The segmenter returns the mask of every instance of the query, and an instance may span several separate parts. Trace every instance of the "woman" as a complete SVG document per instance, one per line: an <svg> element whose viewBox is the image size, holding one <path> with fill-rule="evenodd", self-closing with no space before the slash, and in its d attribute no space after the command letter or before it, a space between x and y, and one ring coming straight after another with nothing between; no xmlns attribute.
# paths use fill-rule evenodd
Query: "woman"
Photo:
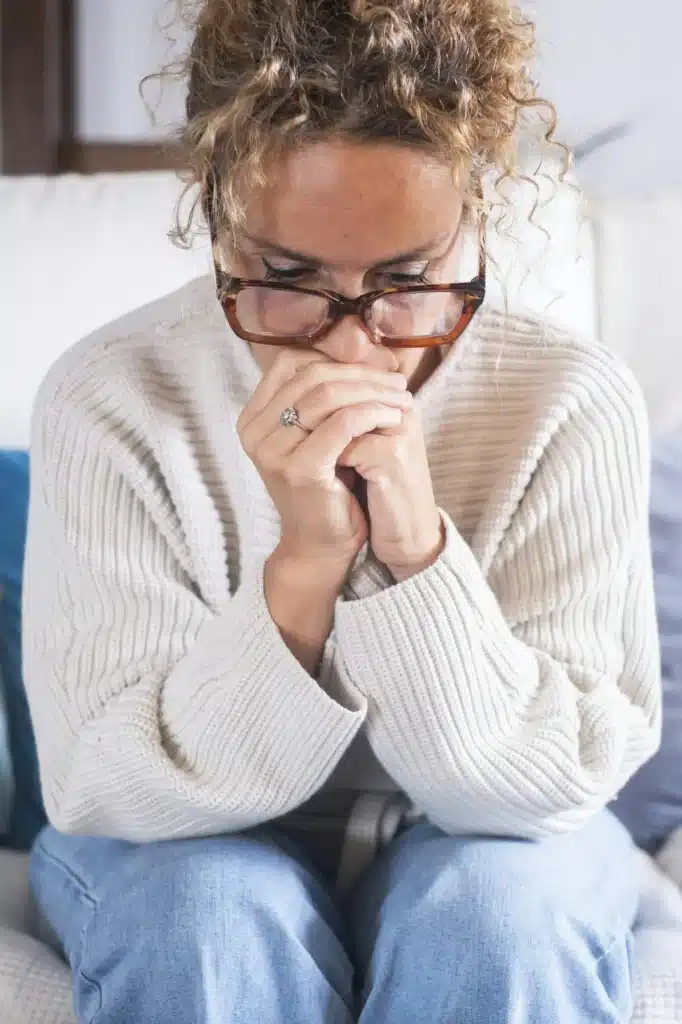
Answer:
<svg viewBox="0 0 682 1024"><path fill-rule="evenodd" d="M480 180L487 173L512 174L516 126L536 105L529 72L533 31L505 0L349 0L345 2L209 0L200 5L190 63L186 162L213 230L217 282L203 279L102 331L59 362L38 398L27 575L26 667L50 821L33 850L31 883L71 965L78 1020L105 1022L466 1022L470 1024L621 1022L631 1009L629 953L637 899L636 856L628 834L603 808L658 744L659 688L647 527L647 439L642 399L630 376L609 353L534 321L484 313L485 251L477 277L461 282L457 257L469 225L481 221Z"/></svg>

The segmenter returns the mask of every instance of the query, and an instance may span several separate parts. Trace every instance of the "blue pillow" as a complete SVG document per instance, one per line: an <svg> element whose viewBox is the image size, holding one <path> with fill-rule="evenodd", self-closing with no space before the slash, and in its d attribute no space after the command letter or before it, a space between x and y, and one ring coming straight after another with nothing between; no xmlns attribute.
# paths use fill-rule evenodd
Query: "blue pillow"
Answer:
<svg viewBox="0 0 682 1024"><path fill-rule="evenodd" d="M7 831L13 795L13 782L7 717L2 674L0 671L0 841ZM0 592L0 602L3 596Z"/></svg>
<svg viewBox="0 0 682 1024"><path fill-rule="evenodd" d="M653 452L651 507L650 521L657 608L661 644L663 687L663 725L661 749L624 788L612 808L631 832L639 845L650 852L655 852L675 827L682 826L682 431L655 444Z"/></svg>
<svg viewBox="0 0 682 1024"><path fill-rule="evenodd" d="M27 700L22 680L21 663L21 617L20 610L23 561L26 536L29 488L29 460L26 452L0 451L0 586L3 596L0 606L0 671L3 677L11 756L14 772L14 801L4 842L14 849L28 849L46 820L41 795L35 744Z"/></svg>

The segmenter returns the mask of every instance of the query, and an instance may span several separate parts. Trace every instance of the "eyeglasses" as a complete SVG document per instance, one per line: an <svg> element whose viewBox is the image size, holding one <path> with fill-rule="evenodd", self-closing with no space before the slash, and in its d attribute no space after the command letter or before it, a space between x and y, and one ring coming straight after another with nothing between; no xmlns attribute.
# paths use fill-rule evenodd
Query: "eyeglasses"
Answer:
<svg viewBox="0 0 682 1024"><path fill-rule="evenodd" d="M468 282L430 285L406 285L371 291L354 298L349 298L333 291L304 288L283 283L241 278L226 274L221 268L213 200L212 185L206 197L211 235L218 298L233 332L246 341L265 345L311 347L317 344L346 316L356 316L373 343L394 348L427 347L453 342L460 337L484 301L486 284L485 235L485 218L481 217L479 228L479 273Z"/></svg>

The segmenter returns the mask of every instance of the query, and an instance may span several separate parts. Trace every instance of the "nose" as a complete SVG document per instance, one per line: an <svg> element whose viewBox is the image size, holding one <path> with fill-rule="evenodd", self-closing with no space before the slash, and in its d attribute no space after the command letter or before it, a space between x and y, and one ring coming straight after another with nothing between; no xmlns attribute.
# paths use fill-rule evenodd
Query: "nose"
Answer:
<svg viewBox="0 0 682 1024"><path fill-rule="evenodd" d="M395 353L391 350L372 341L359 318L354 316L348 316L337 322L329 334L315 347L333 361L342 363L364 365L375 369L394 370L399 366Z"/></svg>

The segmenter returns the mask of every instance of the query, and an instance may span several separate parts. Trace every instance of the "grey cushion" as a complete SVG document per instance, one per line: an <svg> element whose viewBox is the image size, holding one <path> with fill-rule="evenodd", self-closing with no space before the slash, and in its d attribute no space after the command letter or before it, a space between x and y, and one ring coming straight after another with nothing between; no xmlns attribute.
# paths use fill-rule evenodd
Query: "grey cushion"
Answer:
<svg viewBox="0 0 682 1024"><path fill-rule="evenodd" d="M69 969L50 948L31 936L0 925L0 1021L4 1024L75 1024L76 1019L72 1007L71 981Z"/></svg>
<svg viewBox="0 0 682 1024"><path fill-rule="evenodd" d="M674 829L682 824L682 428L675 435L658 442L653 448L651 507L650 519L657 608L660 634L663 681L663 731L661 747L656 756L644 766L624 789L612 808L631 832L637 844L654 853Z"/></svg>
<svg viewBox="0 0 682 1024"><path fill-rule="evenodd" d="M28 875L28 857L24 854L1 850L0 856L0 1024L74 1024L75 1018L72 1008L71 982L69 968L53 949L40 940L40 924L36 910L29 894Z"/></svg>

